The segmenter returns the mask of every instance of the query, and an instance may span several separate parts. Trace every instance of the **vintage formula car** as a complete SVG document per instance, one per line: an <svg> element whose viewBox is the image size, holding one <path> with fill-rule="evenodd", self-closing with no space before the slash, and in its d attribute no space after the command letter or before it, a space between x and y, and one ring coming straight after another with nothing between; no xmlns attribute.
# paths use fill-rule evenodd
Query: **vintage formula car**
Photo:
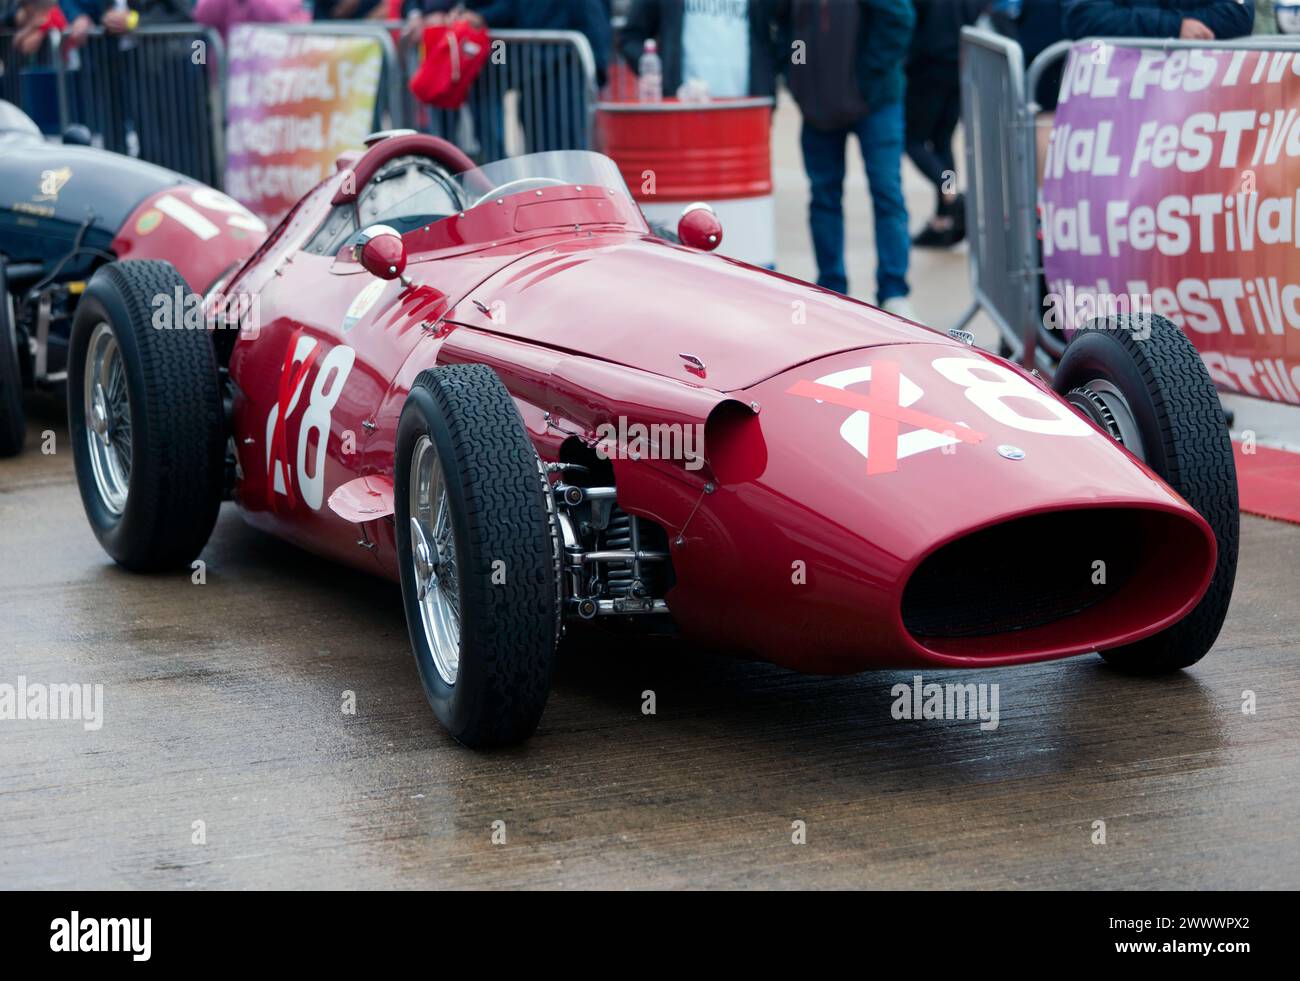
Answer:
<svg viewBox="0 0 1300 981"><path fill-rule="evenodd" d="M586 621L616 629L668 629L688 640L820 674L917 664L939 668L1013 665L1097 651L1121 668L1151 673L1187 667L1209 651L1224 618L1235 576L1238 516L1231 449L1215 390L1188 340L1161 318L1094 324L1074 337L1052 386L986 352L833 292L708 253L723 232L708 208L687 209L675 245L652 235L611 160L590 152L543 153L476 167L454 146L426 135L382 133L303 199L207 307L209 330L159 330L150 307L186 284L165 260L113 262L96 271L78 308L69 356L69 414L81 495L93 530L112 559L136 571L188 566L206 545L223 497L232 496L249 523L326 557L399 581L417 670L435 714L460 742L480 747L525 739L542 716L561 635Z"/></svg>
<svg viewBox="0 0 1300 981"><path fill-rule="evenodd" d="M65 381L67 344L76 303L87 279L104 263L121 258L167 258L181 274L189 288L202 292L250 256L266 235L265 224L228 196L160 167L89 146L84 128L76 127L59 143L46 142L35 123L10 103L0 102L0 457L17 454L24 444L25 422L22 399L23 388L57 388Z"/></svg>

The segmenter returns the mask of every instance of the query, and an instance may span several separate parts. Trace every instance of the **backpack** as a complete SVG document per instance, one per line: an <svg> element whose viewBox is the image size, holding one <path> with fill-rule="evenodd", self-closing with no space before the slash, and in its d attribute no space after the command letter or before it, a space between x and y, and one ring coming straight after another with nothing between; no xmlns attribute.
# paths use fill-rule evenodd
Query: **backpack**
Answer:
<svg viewBox="0 0 1300 981"><path fill-rule="evenodd" d="M788 86L807 123L818 130L843 129L866 116L870 109L860 90L857 73L858 47L860 42L861 14L859 3L840 0L793 0L791 7L791 23L794 38L804 41L805 49L792 51L786 69Z"/></svg>
<svg viewBox="0 0 1300 981"><path fill-rule="evenodd" d="M473 27L468 20L458 20L449 25L424 28L422 43L423 54L420 66L411 78L409 85L411 92L421 101L441 109L458 109L464 102L470 88L490 55L490 43L487 29Z"/></svg>

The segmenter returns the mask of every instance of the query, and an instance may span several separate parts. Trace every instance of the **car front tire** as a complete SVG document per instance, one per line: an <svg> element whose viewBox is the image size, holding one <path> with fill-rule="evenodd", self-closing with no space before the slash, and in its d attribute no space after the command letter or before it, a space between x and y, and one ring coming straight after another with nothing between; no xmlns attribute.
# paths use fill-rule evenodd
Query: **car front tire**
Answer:
<svg viewBox="0 0 1300 981"><path fill-rule="evenodd" d="M416 378L399 419L395 456L395 518L401 585L410 641L426 696L437 717L456 740L474 749L518 743L535 731L549 694L559 634L560 547L547 480L510 394L491 368L480 365L454 365L424 371Z"/></svg>
<svg viewBox="0 0 1300 981"><path fill-rule="evenodd" d="M1233 590L1238 556L1239 522L1238 486L1230 436L1217 392L1196 349L1182 331L1166 318L1150 315L1127 315L1093 321L1073 334L1054 377L1055 390L1118 439L1202 515L1213 530L1217 545L1217 560L1208 590L1195 608L1177 624L1134 644L1101 652L1108 663L1131 673L1152 674L1176 671L1196 663L1212 648L1224 621Z"/></svg>

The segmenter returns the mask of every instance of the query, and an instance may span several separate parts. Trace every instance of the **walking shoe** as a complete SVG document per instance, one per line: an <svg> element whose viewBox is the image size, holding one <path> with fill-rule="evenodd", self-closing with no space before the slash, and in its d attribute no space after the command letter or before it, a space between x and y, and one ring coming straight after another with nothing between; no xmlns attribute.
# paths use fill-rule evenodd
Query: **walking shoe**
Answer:
<svg viewBox="0 0 1300 981"><path fill-rule="evenodd" d="M950 248L965 239L965 220L964 195L958 195L951 201L941 201L937 208L935 215L919 233L912 240L914 245L921 248Z"/></svg>

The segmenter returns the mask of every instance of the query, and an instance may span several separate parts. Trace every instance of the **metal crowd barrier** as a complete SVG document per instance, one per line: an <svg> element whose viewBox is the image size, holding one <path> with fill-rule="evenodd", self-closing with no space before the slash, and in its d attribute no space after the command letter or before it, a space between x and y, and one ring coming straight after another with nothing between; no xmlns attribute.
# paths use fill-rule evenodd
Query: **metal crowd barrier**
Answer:
<svg viewBox="0 0 1300 981"><path fill-rule="evenodd" d="M1027 112L1022 51L1018 43L988 31L967 27L962 29L960 75L967 183L966 205L973 303L957 326L964 328L979 311L989 314L1016 360L1033 358L1034 333L1023 328L1035 315L1037 284L1035 153L1032 117Z"/></svg>
<svg viewBox="0 0 1300 981"><path fill-rule="evenodd" d="M199 24L141 27L129 35L111 35L96 27L76 48L53 32L39 53L28 58L13 51L13 33L0 33L0 97L21 106L51 135L76 122L88 126L97 145L162 165L218 188L223 185L226 53L218 32ZM419 62L419 44L400 40L401 22L319 23L260 25L264 29L293 34L372 38L381 46L382 74L376 101L375 128L411 127L453 140L482 161L541 150L586 149L592 145L596 89L595 60L587 37L574 31L492 31L493 53L460 110L439 110L417 102L407 85Z"/></svg>
<svg viewBox="0 0 1300 981"><path fill-rule="evenodd" d="M85 124L105 149L134 156L220 187L223 163L222 147L225 65L224 47L220 35L213 29L193 24L141 27L125 37L94 29L78 47L69 47L67 38L53 38L61 81L64 121Z"/></svg>
<svg viewBox="0 0 1300 981"><path fill-rule="evenodd" d="M52 31L37 55L24 56L13 50L13 33L0 34L0 96L28 112L46 134L58 134L75 122L89 127L96 145L158 164L220 187L223 160L224 48L218 32L200 25L142 26L128 36L111 35L99 28L92 29L81 45L73 46L67 37Z"/></svg>
<svg viewBox="0 0 1300 981"><path fill-rule="evenodd" d="M1059 41L1042 51L1025 71L1019 44L984 29L965 27L961 36L962 121L965 135L968 190L966 200L971 273L974 301L956 326L963 327L982 311L994 322L1012 359L1050 374L1065 349L1061 339L1044 328L1041 286L1042 262L1037 220L1038 175L1036 130L1041 109L1034 97L1043 75L1079 43L1170 50L1195 48L1300 51L1300 39L1289 36L1255 36L1229 41L1190 41L1138 38L1091 38Z"/></svg>
<svg viewBox="0 0 1300 981"><path fill-rule="evenodd" d="M455 110L442 110L421 103L412 96L406 84L420 65L420 40L403 38L399 46L406 125L453 141L482 163L522 153L567 149L587 149L592 145L596 90L595 59L588 39L579 32L495 30L490 33L494 51L470 90L465 105ZM400 30L400 21L385 26Z"/></svg>
<svg viewBox="0 0 1300 981"><path fill-rule="evenodd" d="M23 107L45 133L52 135L61 131L63 122L60 105L56 49L48 36L38 51L31 55L20 54L14 44L15 33L11 31L0 32L0 99Z"/></svg>

